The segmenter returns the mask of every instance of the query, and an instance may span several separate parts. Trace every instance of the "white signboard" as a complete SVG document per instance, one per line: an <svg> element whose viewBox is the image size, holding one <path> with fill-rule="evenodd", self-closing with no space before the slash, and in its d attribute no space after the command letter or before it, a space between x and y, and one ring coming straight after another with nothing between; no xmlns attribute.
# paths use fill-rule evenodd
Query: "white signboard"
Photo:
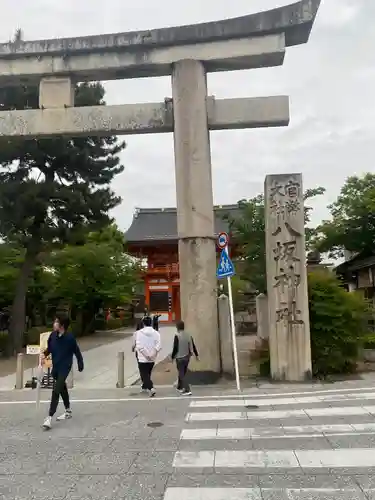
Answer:
<svg viewBox="0 0 375 500"><path fill-rule="evenodd" d="M38 345L27 345L26 350L26 354L29 355L39 355L40 353L40 346Z"/></svg>

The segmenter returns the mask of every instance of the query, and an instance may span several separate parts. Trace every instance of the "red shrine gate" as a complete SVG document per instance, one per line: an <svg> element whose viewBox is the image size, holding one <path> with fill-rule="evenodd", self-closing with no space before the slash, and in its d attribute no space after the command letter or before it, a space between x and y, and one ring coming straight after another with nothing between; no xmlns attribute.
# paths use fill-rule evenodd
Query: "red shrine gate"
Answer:
<svg viewBox="0 0 375 500"><path fill-rule="evenodd" d="M132 223L125 236L127 243L127 250L131 255L147 260L147 268L144 274L144 293L145 303L151 313L161 314L160 321L166 323L172 323L181 319L180 292L180 282L178 256L177 213L175 208L158 209L154 208L136 209ZM225 218L229 215L233 217L238 211L238 205L222 205L214 208L215 218L215 234L229 231L229 225Z"/></svg>

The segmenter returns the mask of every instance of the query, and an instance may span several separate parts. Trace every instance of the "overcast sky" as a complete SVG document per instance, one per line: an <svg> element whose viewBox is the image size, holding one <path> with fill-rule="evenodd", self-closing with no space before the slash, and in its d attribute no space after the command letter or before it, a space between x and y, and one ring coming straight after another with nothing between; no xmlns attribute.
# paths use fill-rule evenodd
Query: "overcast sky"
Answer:
<svg viewBox="0 0 375 500"><path fill-rule="evenodd" d="M315 203L314 223L327 216L326 205L333 201L347 176L375 170L374 154L375 142L375 0L323 0L309 44L287 49L284 67L209 75L209 92L219 98L248 97L288 94L291 100L291 122L289 128L213 132L211 136L214 198L217 204L234 203L243 198L249 198L261 192L265 175L291 171L303 173L305 187L325 186L328 194ZM22 28L25 39L75 36L155 28L229 18L292 3L287 0L155 0L125 1L121 0L0 0L0 31L2 40L7 41L18 27ZM131 223L134 207L158 207L175 206L174 165L172 135L127 137L128 146L122 158L126 170L115 182L115 191L123 197L123 203L115 212L117 222L124 230ZM171 94L170 78L152 79L106 83L108 104L160 101Z"/></svg>

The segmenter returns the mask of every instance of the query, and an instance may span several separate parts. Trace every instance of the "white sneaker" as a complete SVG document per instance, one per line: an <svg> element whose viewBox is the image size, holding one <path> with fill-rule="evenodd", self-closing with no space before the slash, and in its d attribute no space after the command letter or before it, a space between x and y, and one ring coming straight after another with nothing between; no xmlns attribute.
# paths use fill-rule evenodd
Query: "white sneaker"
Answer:
<svg viewBox="0 0 375 500"><path fill-rule="evenodd" d="M47 430L51 429L52 425L52 419L49 415L48 417L46 417L43 424L43 428L46 430Z"/></svg>
<svg viewBox="0 0 375 500"><path fill-rule="evenodd" d="M149 392L149 397L154 397L156 393L155 389L151 389Z"/></svg>
<svg viewBox="0 0 375 500"><path fill-rule="evenodd" d="M192 392L190 391L183 391L180 393L184 396L191 396L192 394Z"/></svg>
<svg viewBox="0 0 375 500"><path fill-rule="evenodd" d="M147 389L141 388L140 391L140 393L146 393L147 391Z"/></svg>
<svg viewBox="0 0 375 500"><path fill-rule="evenodd" d="M72 417L72 411L70 410L66 410L63 414L58 417L57 416L57 421L61 421L69 419L73 418Z"/></svg>

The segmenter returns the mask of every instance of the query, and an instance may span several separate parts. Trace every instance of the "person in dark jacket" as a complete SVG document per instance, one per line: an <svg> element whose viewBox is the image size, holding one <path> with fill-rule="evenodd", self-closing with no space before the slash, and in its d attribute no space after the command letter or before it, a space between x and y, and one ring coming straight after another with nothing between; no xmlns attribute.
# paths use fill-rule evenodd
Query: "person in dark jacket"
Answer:
<svg viewBox="0 0 375 500"><path fill-rule="evenodd" d="M159 314L154 314L152 318L152 327L155 329L153 330L159 331L159 318L162 316Z"/></svg>
<svg viewBox="0 0 375 500"><path fill-rule="evenodd" d="M83 372L84 364L82 354L74 336L68 330L70 323L68 318L63 319L58 319L54 324L54 330L50 335L48 341L48 346L46 350L43 354L46 356L51 355L52 359L52 375L54 379L54 387L52 393L50 405L49 414L45 420L43 426L46 429L50 429L52 424L52 419L56 412L61 395L66 412L56 419L61 420L70 419L72 415L68 390L66 384L66 380L72 368L73 362L73 355L76 356L79 372Z"/></svg>
<svg viewBox="0 0 375 500"><path fill-rule="evenodd" d="M193 339L189 333L185 331L185 326L183 321L178 321L176 325L177 332L174 338L173 348L171 356L172 360L176 359L176 363L178 374L177 390L182 394L187 396L192 394L187 378L187 373L190 360L193 353L199 361L199 355Z"/></svg>

